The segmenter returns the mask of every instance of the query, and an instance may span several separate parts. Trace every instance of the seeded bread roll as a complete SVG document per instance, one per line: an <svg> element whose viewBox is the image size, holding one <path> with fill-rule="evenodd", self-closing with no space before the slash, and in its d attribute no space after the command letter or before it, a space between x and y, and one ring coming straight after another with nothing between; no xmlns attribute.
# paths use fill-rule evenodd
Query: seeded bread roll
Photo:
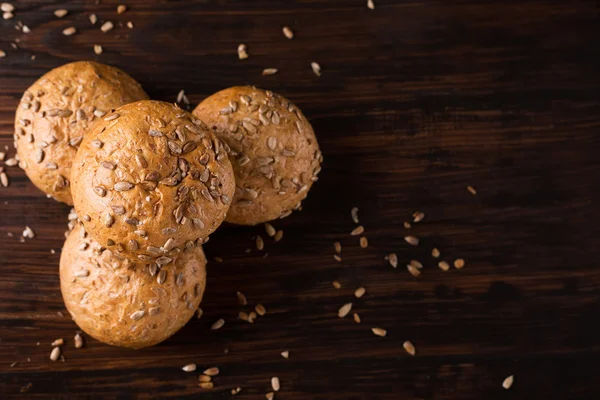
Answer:
<svg viewBox="0 0 600 400"><path fill-rule="evenodd" d="M95 240L132 261L155 261L161 265L168 264L184 247L200 244L222 223L229 208L235 187L232 168L222 144L201 121L174 105L157 101L141 101L120 107L97 123L84 139L73 163L72 179L74 206L86 229Z"/></svg>
<svg viewBox="0 0 600 400"><path fill-rule="evenodd" d="M72 162L82 138L92 123L113 109L130 102L147 99L147 95L136 81L119 69L109 66L92 62L74 62L54 69L44 75L25 92L16 111L15 122L15 143L21 161L21 165L32 182L41 190L57 200L71 205L73 204L69 181Z"/></svg>
<svg viewBox="0 0 600 400"><path fill-rule="evenodd" d="M136 349L155 345L171 336L186 324L194 314L203 296L206 282L206 259L200 246L182 252L173 264L160 268L155 264L132 263L117 256L88 237L84 229L79 224L68 236L63 248L60 261L60 279L62 295L66 306L72 317L79 327L88 334L98 340L111 345Z"/></svg>
<svg viewBox="0 0 600 400"><path fill-rule="evenodd" d="M299 109L286 99L269 91L265 91L254 87L245 86L228 88L210 96L197 106L193 113L207 124L229 148L229 155L235 173L236 189L232 204L225 221L243 225L253 225L288 216L294 209L298 209L320 171L321 153L312 127Z"/></svg>

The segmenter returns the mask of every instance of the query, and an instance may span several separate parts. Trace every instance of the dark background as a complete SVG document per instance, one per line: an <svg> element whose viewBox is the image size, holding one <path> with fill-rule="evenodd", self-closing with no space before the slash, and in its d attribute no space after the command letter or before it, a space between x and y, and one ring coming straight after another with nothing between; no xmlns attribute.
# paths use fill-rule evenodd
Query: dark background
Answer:
<svg viewBox="0 0 600 400"><path fill-rule="evenodd" d="M120 67L137 79L153 98L172 102L183 88L194 105L213 92L232 85L252 84L286 95L302 109L315 128L325 159L323 170L301 211L273 224L285 234L278 244L266 238L265 253L254 249L254 235L266 236L262 227L223 226L205 247L208 257L222 256L224 263L209 262L209 279L202 320L193 320L175 336L154 348L136 351L109 347L88 337L82 350L72 346L76 326L65 311L59 288L58 263L69 208L44 197L17 167L5 167L12 184L0 190L0 398L178 398L229 399L231 388L242 387L239 399L264 399L272 376L279 376L282 388L276 399L597 399L600 395L600 272L598 268L600 140L600 21L597 1L417 1L375 0L376 10L368 10L366 0L124 1L130 10L117 16L115 2L15 1L15 19L0 22L0 46L8 55L0 60L0 146L8 145L11 158L14 110L24 90L49 69L74 60L95 60ZM239 310L235 291L245 292L250 304L263 303L269 313L251 325L236 319ZM197 373L185 373L179 368L190 363L222 369L212 392L197 387ZM370 245L363 250L349 233L354 227L349 211L356 205ZM426 213L426 219L409 230L422 240L417 248L406 245L404 224L417 209ZM434 245L448 262L463 256L466 268L442 272L429 254ZM363 323L336 317L338 307L351 300ZM49 361L52 340L65 337L64 362ZM416 280L403 267L414 257L426 266ZM400 266L393 270L383 258L391 250L398 254ZM334 240L342 241L342 264L332 259ZM36 239L18 242L26 224L36 232ZM249 59L238 61L236 50L239 43L248 45ZM401 345L410 339L418 349L415 357L408 356ZM105 19L115 22L115 29L103 35L98 28ZM388 337L376 337L369 330L376 325L388 329ZM500 387L505 377L515 374L515 383L509 391ZM319 62L324 74L319 78L311 72L310 61ZM227 322L220 331L210 331L211 324L222 316ZM280 31L288 24L297 36L288 41ZM351 296L358 285L368 292L360 301ZM32 29L29 35L13 28L18 20ZM262 68L280 68L275 76L261 77ZM70 14L59 21L53 10L65 7ZM69 38L60 33L70 25L79 31ZM101 21L93 27L87 19L93 11ZM94 43L105 47L102 56L93 54ZM467 184L477 188L477 197L466 191ZM278 355L285 349L291 352L289 361ZM331 286L335 279L344 286L338 291ZM19 39L17 51L9 45ZM19 391L31 382L27 394Z"/></svg>

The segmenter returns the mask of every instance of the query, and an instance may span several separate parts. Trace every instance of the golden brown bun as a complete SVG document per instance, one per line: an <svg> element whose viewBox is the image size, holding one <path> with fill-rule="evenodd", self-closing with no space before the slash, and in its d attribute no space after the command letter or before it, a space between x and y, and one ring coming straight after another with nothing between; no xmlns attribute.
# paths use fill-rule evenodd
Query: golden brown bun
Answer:
<svg viewBox="0 0 600 400"><path fill-rule="evenodd" d="M298 108L281 96L254 87L245 86L228 88L210 96L197 106L193 113L210 127L220 139L229 146L229 154L235 174L236 188L233 203L225 220L236 224L253 225L289 215L293 209L298 209L320 171L321 153L312 127Z"/></svg>
<svg viewBox="0 0 600 400"><path fill-rule="evenodd" d="M206 279L206 259L200 246L182 252L173 264L157 269L156 264L135 264L116 256L86 236L84 229L79 225L68 235L62 251L60 262L60 279L62 295L66 306L73 319L82 330L96 339L111 345L138 349L154 345L170 337L188 322L198 307L205 289Z"/></svg>
<svg viewBox="0 0 600 400"><path fill-rule="evenodd" d="M229 208L235 188L232 168L221 142L196 118L174 105L157 101L140 101L120 107L99 121L85 137L75 158L71 177L74 206L87 231L98 242L132 261L155 261L167 265L185 246L198 240L200 244L222 223Z"/></svg>
<svg viewBox="0 0 600 400"><path fill-rule="evenodd" d="M69 184L71 166L80 142L90 126L102 115L124 104L149 98L135 80L119 69L107 65L82 61L64 65L48 72L33 84L24 94L17 109L15 119L15 141L22 166L30 179L40 190L62 202L73 205Z"/></svg>

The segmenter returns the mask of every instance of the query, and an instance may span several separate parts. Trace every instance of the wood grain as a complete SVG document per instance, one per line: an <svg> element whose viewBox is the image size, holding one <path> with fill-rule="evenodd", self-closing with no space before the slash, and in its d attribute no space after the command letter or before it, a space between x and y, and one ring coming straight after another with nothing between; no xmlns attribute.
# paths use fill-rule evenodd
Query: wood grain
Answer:
<svg viewBox="0 0 600 400"><path fill-rule="evenodd" d="M0 61L0 147L11 146L14 110L23 91L47 70L73 60L92 59L118 66L139 80L153 98L172 102L183 87L194 105L208 95L227 86L250 83L286 95L300 107L313 124L325 157L323 171L300 212L273 224L286 233L279 244L267 238L265 252L255 251L252 238L264 229L223 226L205 247L208 257L222 256L224 263L211 262L203 315L159 347L138 351L111 348L86 337L84 349L74 349L73 336L77 328L66 313L59 290L58 261L69 209L42 196L17 167L5 167L12 183L0 191L0 397L38 399L182 398L229 399L231 388L242 387L239 399L263 399L273 376L281 378L280 399L587 399L600 397L600 324L600 272L598 268L600 143L599 10L596 1L409 1L375 0L376 10L369 10L364 0L128 1L129 11L117 16L115 2L18 1L15 19L0 22L0 46L8 55ZM246 293L250 306L263 303L269 312L251 325L237 320L236 290ZM197 375L179 369L190 362L221 368L214 391L197 387ZM403 224L416 209L425 212L427 218L409 231L422 240L418 248L406 245ZM362 250L351 232L350 209L356 205L370 245ZM465 269L442 272L429 255L433 246L440 248L443 260L466 259ZM65 362L49 362L50 342L63 336ZM336 317L339 306L351 300L363 323ZM91 12L117 25L106 35L87 21ZM420 278L412 278L403 266L413 258L426 265ZM26 224L35 230L37 237L20 244L19 237ZM399 255L399 269L390 268L383 256L392 251ZM239 43L246 43L250 57L240 62L235 51ZM401 347L405 339L414 342L418 354L411 358ZM343 263L333 260L333 241L341 240ZM310 61L319 61L324 73L319 79L311 72ZM387 338L375 337L369 330L377 325L388 330ZM508 392L501 387L504 377L515 374L515 383ZM209 325L222 316L227 322L220 331L211 331ZM66 6L70 15L58 21L51 11ZM359 301L351 295L357 286L366 286L367 294ZM12 27L21 20L32 30L25 35ZM288 24L296 37L288 41L280 30ZM277 75L261 77L262 68L279 68ZM69 38L60 33L70 25L79 31ZM95 57L92 45L101 44L106 52ZM467 193L466 185L477 187L478 196ZM339 291L331 286L333 279L343 284ZM28 383L33 384L26 394L19 392ZM130 19L134 24L132 31L123 26ZM289 349L289 361L278 354ZM19 50L9 47L17 39Z"/></svg>

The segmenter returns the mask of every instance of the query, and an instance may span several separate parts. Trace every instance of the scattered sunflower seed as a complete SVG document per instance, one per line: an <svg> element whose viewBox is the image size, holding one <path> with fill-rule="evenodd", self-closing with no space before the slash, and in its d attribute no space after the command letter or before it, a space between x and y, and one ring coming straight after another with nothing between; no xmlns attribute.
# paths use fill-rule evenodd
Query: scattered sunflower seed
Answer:
<svg viewBox="0 0 600 400"><path fill-rule="evenodd" d="M128 21L126 24L126 25L129 29L133 29L134 25L133 25L132 21Z"/></svg>
<svg viewBox="0 0 600 400"><path fill-rule="evenodd" d="M419 243L419 239L416 237L412 236L408 235L410 236L406 236L404 239L407 243L413 246L417 246Z"/></svg>
<svg viewBox="0 0 600 400"><path fill-rule="evenodd" d="M82 336L78 333L76 333L76 334L74 337L75 348L79 348L78 349L83 347L83 340Z"/></svg>
<svg viewBox="0 0 600 400"><path fill-rule="evenodd" d="M214 322L211 327L211 330L217 330L223 327L224 323L225 325L225 320L221 318Z"/></svg>
<svg viewBox="0 0 600 400"><path fill-rule="evenodd" d="M420 261L416 260L412 259L409 264L419 269L422 269L423 267L422 263Z"/></svg>
<svg viewBox="0 0 600 400"><path fill-rule="evenodd" d="M35 238L35 234L33 230L28 226L26 226L22 234L23 237L26 238L32 239Z"/></svg>
<svg viewBox="0 0 600 400"><path fill-rule="evenodd" d="M103 47L100 45L94 45L94 53L97 55L99 55L103 53Z"/></svg>
<svg viewBox="0 0 600 400"><path fill-rule="evenodd" d="M439 258L440 256L440 252L437 248L433 248L431 254L434 258Z"/></svg>
<svg viewBox="0 0 600 400"><path fill-rule="evenodd" d="M122 5L118 5L117 9L117 13L119 14L123 14L126 10L127 12L127 7L128 6L120 4Z"/></svg>
<svg viewBox="0 0 600 400"><path fill-rule="evenodd" d="M289 351L286 350L286 351L281 352L281 356L286 359L289 359Z"/></svg>
<svg viewBox="0 0 600 400"><path fill-rule="evenodd" d="M390 253L387 258L390 264L393 268L397 268L398 264L398 259L396 254L394 253Z"/></svg>
<svg viewBox="0 0 600 400"><path fill-rule="evenodd" d="M450 269L450 265L445 261L440 261L438 264L438 266L441 270L446 271L448 271Z"/></svg>
<svg viewBox="0 0 600 400"><path fill-rule="evenodd" d="M54 15L58 18L62 18L66 16L68 14L68 10L66 9L58 9L54 11Z"/></svg>
<svg viewBox="0 0 600 400"><path fill-rule="evenodd" d="M257 250L262 251L264 248L264 242L261 236L257 236L255 242L255 243Z"/></svg>
<svg viewBox="0 0 600 400"><path fill-rule="evenodd" d="M213 378L207 375L201 374L199 377L199 382L211 382Z"/></svg>
<svg viewBox="0 0 600 400"><path fill-rule="evenodd" d="M413 356L416 354L416 350L413 344L409 341L406 341L403 343L403 347L407 353Z"/></svg>
<svg viewBox="0 0 600 400"><path fill-rule="evenodd" d="M405 229L409 229L411 228L411 224L409 222L405 221L403 224L403 225Z"/></svg>
<svg viewBox="0 0 600 400"><path fill-rule="evenodd" d="M354 223L358 224L359 222L358 213L359 209L357 207L353 207L351 210L351 216Z"/></svg>
<svg viewBox="0 0 600 400"><path fill-rule="evenodd" d="M266 400L273 400L274 398L274 393L272 392L270 392L266 394L265 395Z"/></svg>
<svg viewBox="0 0 600 400"><path fill-rule="evenodd" d="M457 269L461 269L465 266L465 262L464 259L456 259L454 262L454 267Z"/></svg>
<svg viewBox="0 0 600 400"><path fill-rule="evenodd" d="M207 369L202 373L205 375L212 377L217 376L220 372L219 368L217 367L212 367Z"/></svg>
<svg viewBox="0 0 600 400"><path fill-rule="evenodd" d="M355 323L361 323L361 320L359 315L355 312L354 314L353 312L353 319Z"/></svg>
<svg viewBox="0 0 600 400"><path fill-rule="evenodd" d="M52 361L57 361L60 356L61 352L60 347L54 347L52 351L51 350L50 359Z"/></svg>
<svg viewBox="0 0 600 400"><path fill-rule="evenodd" d="M366 293L366 289L364 287L360 287L355 290L354 294L356 298L360 298Z"/></svg>
<svg viewBox="0 0 600 400"><path fill-rule="evenodd" d="M504 379L502 386L505 390L509 390L513 384L514 382L514 375L511 375Z"/></svg>
<svg viewBox="0 0 600 400"><path fill-rule="evenodd" d="M360 236L359 243L361 248L367 248L368 246L368 241L367 237L363 236L361 238Z"/></svg>
<svg viewBox="0 0 600 400"><path fill-rule="evenodd" d="M339 318L343 318L347 316L351 310L352 308L352 303L345 303L338 311L338 316Z"/></svg>
<svg viewBox="0 0 600 400"><path fill-rule="evenodd" d="M13 12L15 9L13 5L10 3L4 2L0 4L0 10L4 12Z"/></svg>
<svg viewBox="0 0 600 400"><path fill-rule="evenodd" d="M319 77L321 76L321 69L320 65L316 62L311 62L311 68L314 74Z"/></svg>
<svg viewBox="0 0 600 400"><path fill-rule="evenodd" d="M275 242L279 242L283 237L283 230L278 230L274 237Z"/></svg>
<svg viewBox="0 0 600 400"><path fill-rule="evenodd" d="M265 223L265 230L268 236L270 237L274 237L276 234L276 229L269 223Z"/></svg>
<svg viewBox="0 0 600 400"><path fill-rule="evenodd" d="M196 364L191 363L193 364L188 364L181 368L185 372L192 372L196 370L197 368Z"/></svg>
<svg viewBox="0 0 600 400"><path fill-rule="evenodd" d="M206 389L210 389L214 388L214 386L213 382L200 382L199 385L201 388Z"/></svg>
<svg viewBox="0 0 600 400"><path fill-rule="evenodd" d="M265 308L262 304L258 304L255 306L255 310L258 315L263 316L266 314L266 310Z"/></svg>
<svg viewBox="0 0 600 400"><path fill-rule="evenodd" d="M232 395L236 395L243 389L240 387L236 387L238 388L231 389L231 393Z"/></svg>
<svg viewBox="0 0 600 400"><path fill-rule="evenodd" d="M337 289L340 289L342 286L339 281L338 282L337 280L332 282L333 287Z"/></svg>
<svg viewBox="0 0 600 400"><path fill-rule="evenodd" d="M0 58L2 58L6 57L6 55L5 51L4 51L0 49Z"/></svg>
<svg viewBox="0 0 600 400"><path fill-rule="evenodd" d="M418 211L413 214L413 222L416 223L420 222L421 221L425 218L425 214L422 212Z"/></svg>
<svg viewBox="0 0 600 400"><path fill-rule="evenodd" d="M77 32L76 28L71 26L71 27L66 28L62 31L63 35L67 36L71 36L75 34Z"/></svg>
<svg viewBox="0 0 600 400"><path fill-rule="evenodd" d="M282 29L284 36L288 39L293 39L294 35L293 31L287 26L284 26Z"/></svg>
<svg viewBox="0 0 600 400"><path fill-rule="evenodd" d="M377 327L373 328L372 327L372 332L377 336L384 337L387 335L387 331L385 329Z"/></svg>
<svg viewBox="0 0 600 400"><path fill-rule="evenodd" d="M276 392L280 390L280 382L278 377L274 377L272 378L271 379L271 385L274 391L276 391Z"/></svg>
<svg viewBox="0 0 600 400"><path fill-rule="evenodd" d="M94 14L90 14L89 19L91 23L91 24L95 25L97 23L97 19L98 20L96 15Z"/></svg>
<svg viewBox="0 0 600 400"><path fill-rule="evenodd" d="M114 28L114 24L110 21L106 21L101 27L100 29L103 33L107 33L108 32Z"/></svg>
<svg viewBox="0 0 600 400"><path fill-rule="evenodd" d="M374 0L368 0L367 3L367 7L372 10L376 9L375 8L375 5L373 1Z"/></svg>
<svg viewBox="0 0 600 400"><path fill-rule="evenodd" d="M342 247L340 242L336 241L335 243L334 241L334 249L337 254L341 254Z"/></svg>
<svg viewBox="0 0 600 400"><path fill-rule="evenodd" d="M276 74L278 71L278 69L274 68L264 68L262 72L262 76L268 76Z"/></svg>
<svg viewBox="0 0 600 400"><path fill-rule="evenodd" d="M31 30L27 25L23 25L22 29L23 33L30 33L31 31Z"/></svg>
<svg viewBox="0 0 600 400"><path fill-rule="evenodd" d="M247 48L245 44L239 44L237 50L238 54L238 58L241 60L247 59L248 57Z"/></svg>
<svg viewBox="0 0 600 400"><path fill-rule="evenodd" d="M420 276L421 272L418 268L410 264L408 264L407 267L407 269L412 276L416 277Z"/></svg>
<svg viewBox="0 0 600 400"><path fill-rule="evenodd" d="M467 186L467 190L473 195L477 195L477 193L476 189L472 186Z"/></svg>
<svg viewBox="0 0 600 400"><path fill-rule="evenodd" d="M3 15L3 19L5 20L9 20L13 18L14 18L14 14L10 12L4 12Z"/></svg>
<svg viewBox="0 0 600 400"><path fill-rule="evenodd" d="M358 226L351 231L351 235L354 236L360 235L360 234L364 233L364 228L361 224L360 226Z"/></svg>
<svg viewBox="0 0 600 400"><path fill-rule="evenodd" d="M333 257L336 261L341 262L342 262L342 258L339 255L335 254L334 253Z"/></svg>
<svg viewBox="0 0 600 400"><path fill-rule="evenodd" d="M243 293L238 291L237 293L236 293L239 305L244 306L248 305L247 304L247 300L244 294Z"/></svg>
<svg viewBox="0 0 600 400"><path fill-rule="evenodd" d="M51 343L52 348L53 347L59 346L64 344L64 339L62 338L60 338L55 340Z"/></svg>
<svg viewBox="0 0 600 400"><path fill-rule="evenodd" d="M203 310L200 308L199 307L196 311L196 318L199 319L201 318L203 314Z"/></svg>

